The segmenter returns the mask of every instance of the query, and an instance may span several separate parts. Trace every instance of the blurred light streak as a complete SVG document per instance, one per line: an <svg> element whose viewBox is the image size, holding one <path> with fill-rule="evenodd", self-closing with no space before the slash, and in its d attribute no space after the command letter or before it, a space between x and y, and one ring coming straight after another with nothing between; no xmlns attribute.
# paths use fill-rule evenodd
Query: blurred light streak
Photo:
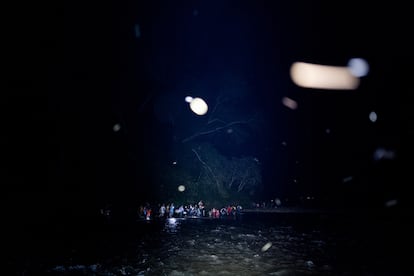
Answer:
<svg viewBox="0 0 414 276"><path fill-rule="evenodd" d="M398 201L395 199L387 201L386 200L385 205L386 207L390 207L394 206L398 204Z"/></svg>
<svg viewBox="0 0 414 276"><path fill-rule="evenodd" d="M293 110L297 109L298 105L297 102L287 97L283 97L282 100L283 105L284 105L289 108Z"/></svg>
<svg viewBox="0 0 414 276"><path fill-rule="evenodd" d="M360 80L356 77L352 75L348 67L336 66L332 66L313 64L302 62L296 62L291 65L290 73L292 80L295 84L301 87L308 88L320 89L341 90L354 90L359 86Z"/></svg>
<svg viewBox="0 0 414 276"><path fill-rule="evenodd" d="M383 148L377 148L374 152L373 156L374 160L377 160L388 159L390 160L395 158L395 152L391 150L387 150Z"/></svg>
<svg viewBox="0 0 414 276"><path fill-rule="evenodd" d="M343 178L342 182L345 183L350 181L354 178L352 176L348 176L348 177Z"/></svg>
<svg viewBox="0 0 414 276"><path fill-rule="evenodd" d="M262 252L264 252L268 250L272 245L272 244L273 243L269 242L265 244L261 249Z"/></svg>

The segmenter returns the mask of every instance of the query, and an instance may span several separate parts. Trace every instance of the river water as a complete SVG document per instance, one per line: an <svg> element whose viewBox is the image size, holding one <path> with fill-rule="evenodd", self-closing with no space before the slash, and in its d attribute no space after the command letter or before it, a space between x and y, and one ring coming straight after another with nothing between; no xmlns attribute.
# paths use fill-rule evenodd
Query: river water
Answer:
<svg viewBox="0 0 414 276"><path fill-rule="evenodd" d="M234 217L216 219L204 218L180 218L146 221L135 221L131 223L87 224L75 226L59 225L15 232L20 238L8 243L7 252L8 269L12 269L15 275L224 275L410 275L405 271L410 270L410 254L406 251L412 249L411 240L413 226L408 217L392 215L374 214L354 215L350 214L268 213L248 213Z"/></svg>

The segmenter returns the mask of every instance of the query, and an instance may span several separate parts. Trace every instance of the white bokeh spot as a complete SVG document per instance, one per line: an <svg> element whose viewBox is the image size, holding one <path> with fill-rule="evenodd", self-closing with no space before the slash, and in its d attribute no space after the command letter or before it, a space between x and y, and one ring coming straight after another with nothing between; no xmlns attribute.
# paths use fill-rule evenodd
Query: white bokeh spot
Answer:
<svg viewBox="0 0 414 276"><path fill-rule="evenodd" d="M363 77L367 75L369 70L369 66L367 62L363 59L359 58L353 58L349 60L348 65L348 69L350 70L351 74L357 77Z"/></svg>
<svg viewBox="0 0 414 276"><path fill-rule="evenodd" d="M376 122L377 120L377 115L373 110L371 113L370 111L369 118L371 122Z"/></svg>
<svg viewBox="0 0 414 276"><path fill-rule="evenodd" d="M190 107L193 112L198 115L204 115L207 113L208 109L208 107L206 103L203 99L199 98L193 98L191 102L190 103Z"/></svg>
<svg viewBox="0 0 414 276"><path fill-rule="evenodd" d="M115 124L113 127L113 131L116 132L118 132L121 128L120 124Z"/></svg>

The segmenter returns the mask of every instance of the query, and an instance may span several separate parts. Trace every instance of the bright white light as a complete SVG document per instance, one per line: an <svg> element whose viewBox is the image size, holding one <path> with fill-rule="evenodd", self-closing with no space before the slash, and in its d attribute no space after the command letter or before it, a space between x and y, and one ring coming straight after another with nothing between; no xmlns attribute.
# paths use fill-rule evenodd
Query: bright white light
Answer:
<svg viewBox="0 0 414 276"><path fill-rule="evenodd" d="M359 85L360 79L352 75L348 67L332 66L313 64L301 62L296 62L291 65L290 73L292 80L296 85L306 88L324 89L337 90L351 90L356 89Z"/></svg>
<svg viewBox="0 0 414 276"><path fill-rule="evenodd" d="M373 111L369 114L369 118L372 122L376 122L377 118L377 114Z"/></svg>
<svg viewBox="0 0 414 276"><path fill-rule="evenodd" d="M119 131L121 127L120 124L115 124L113 127L113 131L116 132L118 132Z"/></svg>
<svg viewBox="0 0 414 276"><path fill-rule="evenodd" d="M168 222L171 224L175 224L176 222L176 218L168 218Z"/></svg>
<svg viewBox="0 0 414 276"><path fill-rule="evenodd" d="M173 161L172 164L175 165L178 163L175 161Z"/></svg>
<svg viewBox="0 0 414 276"><path fill-rule="evenodd" d="M186 96L185 99L186 102L191 103L191 102L193 99L194 98L190 96Z"/></svg>
<svg viewBox="0 0 414 276"><path fill-rule="evenodd" d="M363 59L359 58L353 58L349 60L348 64L348 68L352 75L353 75L356 77L363 77L367 75L369 70L369 66L367 62Z"/></svg>
<svg viewBox="0 0 414 276"><path fill-rule="evenodd" d="M272 244L273 243L269 242L265 244L261 249L262 252L264 252L268 250L272 245Z"/></svg>
<svg viewBox="0 0 414 276"><path fill-rule="evenodd" d="M178 187L178 191L183 192L185 191L185 186L183 185L179 185Z"/></svg>
<svg viewBox="0 0 414 276"><path fill-rule="evenodd" d="M192 111L198 115L204 115L207 113L208 109L208 107L206 103L203 99L199 98L194 98L190 103L190 107Z"/></svg>

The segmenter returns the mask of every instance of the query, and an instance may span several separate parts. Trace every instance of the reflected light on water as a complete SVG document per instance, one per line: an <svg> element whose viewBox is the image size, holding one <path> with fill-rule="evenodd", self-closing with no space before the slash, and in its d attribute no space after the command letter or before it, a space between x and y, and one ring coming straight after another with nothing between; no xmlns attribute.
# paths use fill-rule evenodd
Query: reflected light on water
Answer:
<svg viewBox="0 0 414 276"><path fill-rule="evenodd" d="M64 260L51 266L49 271L60 274L71 272L87 272L91 275L234 275L359 275L363 272L367 275L379 275L378 272L387 269L395 272L386 275L407 275L399 273L397 259L392 258L403 253L398 248L404 238L399 235L394 235L398 229L395 224L378 220L373 221L354 217L354 212L352 217L342 216L337 219L333 216L316 214L312 215L294 214L288 215L254 214L250 216L246 214L239 220L199 218L168 218L160 220L155 219L148 223L141 223L120 235L119 230L113 233L112 242L105 247L104 262L100 259L84 263L79 261L66 266ZM402 239L388 241L388 248L383 245L385 235ZM392 198L384 204L388 207L398 204L397 199ZM127 256L123 262L114 257L115 254ZM125 244L116 253L113 244ZM354 231L356 227L366 229L359 235ZM374 230L376 235L365 235ZM380 240L382 244L372 247Z"/></svg>

